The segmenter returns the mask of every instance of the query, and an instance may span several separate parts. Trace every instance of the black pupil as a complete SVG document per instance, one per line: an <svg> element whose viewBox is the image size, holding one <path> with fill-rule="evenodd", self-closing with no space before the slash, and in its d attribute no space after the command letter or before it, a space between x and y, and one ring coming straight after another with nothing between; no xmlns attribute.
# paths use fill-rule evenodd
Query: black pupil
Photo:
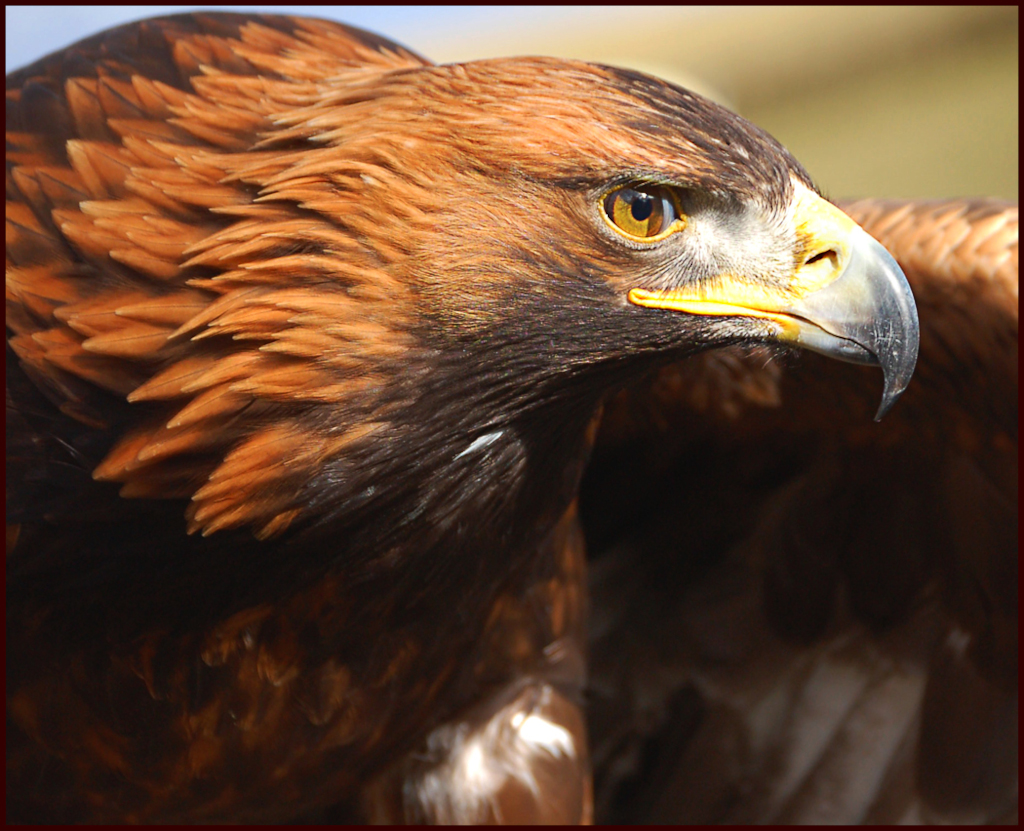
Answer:
<svg viewBox="0 0 1024 831"><path fill-rule="evenodd" d="M653 197L647 194L638 193L631 203L631 214L634 220L638 222L642 222L648 219L652 215L654 202Z"/></svg>

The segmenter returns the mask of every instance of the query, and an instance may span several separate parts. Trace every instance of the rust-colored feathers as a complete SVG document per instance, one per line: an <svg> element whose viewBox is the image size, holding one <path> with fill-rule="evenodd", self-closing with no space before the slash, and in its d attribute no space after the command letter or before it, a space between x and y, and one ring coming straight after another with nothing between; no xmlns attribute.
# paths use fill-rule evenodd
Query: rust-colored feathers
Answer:
<svg viewBox="0 0 1024 831"><path fill-rule="evenodd" d="M206 532L249 524L263 537L284 530L296 513L297 482L310 477L321 456L366 434L366 425L310 440L313 406L370 407L354 400L378 383L377 367L401 355L410 343L396 327L405 307L404 287L380 269L390 253L373 247L374 234L356 236L318 211L317 192L343 190L343 177L367 177L368 163L340 171L309 150L281 151L280 145L303 140L280 124L282 110L293 116L318 98L324 79L339 74L365 78L424 63L402 49L383 48L343 27L276 19L277 29L265 23L208 17L134 27L131 62L143 43L152 46L151 62L167 61L152 78L119 58L119 43L83 44L71 66L58 55L20 76L8 93L8 325L15 333L10 345L72 417L101 421L79 386L82 380L135 402L151 402L146 417L125 432L94 471L96 479L123 483L123 497L193 497L189 528ZM345 215L345 198L334 198L331 209ZM376 220L348 215L350 225Z"/></svg>

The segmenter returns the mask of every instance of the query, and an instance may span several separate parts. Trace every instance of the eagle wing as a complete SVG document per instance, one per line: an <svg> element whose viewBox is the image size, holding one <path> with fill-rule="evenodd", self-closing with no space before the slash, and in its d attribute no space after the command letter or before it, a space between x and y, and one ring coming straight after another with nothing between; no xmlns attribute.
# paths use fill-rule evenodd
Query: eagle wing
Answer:
<svg viewBox="0 0 1024 831"><path fill-rule="evenodd" d="M611 401L582 495L582 515L592 558L591 717L598 820L670 822L1013 822L1017 812L1017 207L992 200L918 202L863 200L841 205L897 257L913 288L920 312L921 348L916 376L899 405L877 425L870 421L877 380L859 368L804 356L791 363L760 351L710 354L664 371Z"/></svg>

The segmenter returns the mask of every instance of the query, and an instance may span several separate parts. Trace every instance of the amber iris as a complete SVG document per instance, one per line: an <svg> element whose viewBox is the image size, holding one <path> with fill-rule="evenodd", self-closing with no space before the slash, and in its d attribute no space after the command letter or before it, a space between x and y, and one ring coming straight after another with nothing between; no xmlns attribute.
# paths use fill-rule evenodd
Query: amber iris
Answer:
<svg viewBox="0 0 1024 831"><path fill-rule="evenodd" d="M604 211L611 224L619 231L631 238L644 241L653 241L664 237L681 226L680 218L672 192L669 188L662 186L650 186L648 187L624 187L616 190L607 195L604 200Z"/></svg>

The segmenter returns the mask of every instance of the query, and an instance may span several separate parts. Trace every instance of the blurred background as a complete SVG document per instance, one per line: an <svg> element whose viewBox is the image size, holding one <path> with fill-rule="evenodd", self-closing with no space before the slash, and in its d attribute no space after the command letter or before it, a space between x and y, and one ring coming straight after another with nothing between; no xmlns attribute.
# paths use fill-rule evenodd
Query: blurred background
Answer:
<svg viewBox="0 0 1024 831"><path fill-rule="evenodd" d="M329 17L383 34L440 63L499 56L537 54L576 58L640 69L695 89L731 107L778 138L803 164L830 197L884 196L906 197L991 196L1018 199L1019 127L1018 7L1009 7L606 7L335 7L291 5L229 8ZM7 72L93 33L138 18L193 10L184 6L5 7Z"/></svg>

